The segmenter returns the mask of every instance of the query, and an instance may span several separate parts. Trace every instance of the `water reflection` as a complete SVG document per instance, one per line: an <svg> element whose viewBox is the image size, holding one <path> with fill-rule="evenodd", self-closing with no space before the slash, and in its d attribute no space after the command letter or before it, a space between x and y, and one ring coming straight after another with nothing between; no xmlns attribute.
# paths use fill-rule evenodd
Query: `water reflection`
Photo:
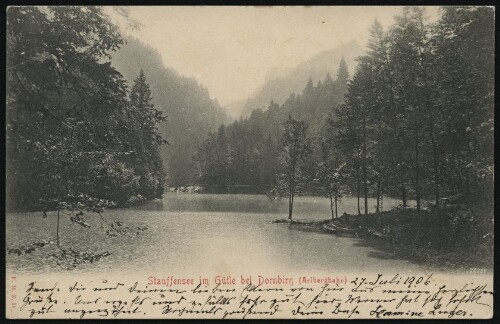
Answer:
<svg viewBox="0 0 500 324"><path fill-rule="evenodd" d="M74 272L160 273L185 274L239 274L263 273L301 274L315 272L347 271L368 269L375 271L394 269L412 271L416 266L403 260L380 258L372 247L360 245L356 238L342 237L321 233L296 230L282 224L272 224L271 220L287 217L287 200L272 202L265 196L249 195L215 195L168 193L163 200L155 201L136 208L109 210L104 214L108 221L121 221L129 227L148 225L149 229L135 237L110 237L105 234L107 228L98 216L86 215L85 220L91 224L92 228L83 228L64 218L61 223L61 242L64 247L82 251L102 252L109 251L112 255L93 264L85 264L77 268ZM7 247L15 247L39 240L55 238L55 214L43 219L40 213L7 214ZM29 255L14 256L8 255L6 269L27 272L66 272L45 256L58 250L54 243ZM330 217L329 203L327 199L311 197L298 197L293 217L305 219L325 219ZM351 213L357 210L356 199L345 198L339 211Z"/></svg>
<svg viewBox="0 0 500 324"><path fill-rule="evenodd" d="M286 214L288 210L288 199L272 200L263 195L231 194L190 194L174 192L167 192L163 200L156 200L134 208L140 210L150 210L204 212L230 212L253 213L273 213ZM295 198L294 211L294 215L306 218L314 218L323 219L331 217L329 201L327 198L306 196L300 196ZM352 214L357 214L357 199L352 197L344 197L341 202L338 209L339 215L345 212ZM388 210L400 204L399 200L388 198L384 198L384 208ZM375 212L376 200L372 198L368 199L369 212Z"/></svg>

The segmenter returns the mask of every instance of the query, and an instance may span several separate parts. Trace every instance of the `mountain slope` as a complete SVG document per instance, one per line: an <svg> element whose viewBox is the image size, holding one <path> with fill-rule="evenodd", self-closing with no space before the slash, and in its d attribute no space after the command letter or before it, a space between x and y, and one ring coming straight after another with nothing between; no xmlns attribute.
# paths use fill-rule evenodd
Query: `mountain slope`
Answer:
<svg viewBox="0 0 500 324"><path fill-rule="evenodd" d="M222 107L215 101L211 99L208 90L202 86L194 79L181 76L171 68L164 66L160 54L153 48L142 43L138 39L127 38L127 44L112 55L112 64L131 83L139 74L140 69L144 70L147 80L150 85L154 104L157 109L163 111L168 117L168 121L161 126L160 130L166 140L171 144L162 147L162 157L166 168L169 185L174 186L191 184L196 172L192 159L200 143L209 132L213 131L221 124L230 121Z"/></svg>
<svg viewBox="0 0 500 324"><path fill-rule="evenodd" d="M271 78L268 75L268 81L245 101L243 105L239 102L227 105L235 111L241 111L241 115L248 116L254 109L266 107L272 101L281 105L288 98L291 93L300 93L310 77L315 82L324 79L328 73L335 79L340 60L343 56L348 65L350 73L353 74L356 64L355 58L363 54L362 48L354 41L341 45L333 49L322 52L316 55L287 73L282 71L279 72L280 77Z"/></svg>

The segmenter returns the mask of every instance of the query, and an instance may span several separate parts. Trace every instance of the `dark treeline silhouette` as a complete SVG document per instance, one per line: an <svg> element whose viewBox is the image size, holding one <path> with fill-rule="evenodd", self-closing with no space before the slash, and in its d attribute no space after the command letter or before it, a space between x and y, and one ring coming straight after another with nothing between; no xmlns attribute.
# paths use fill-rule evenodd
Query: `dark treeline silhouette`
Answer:
<svg viewBox="0 0 500 324"><path fill-rule="evenodd" d="M322 123L326 118L332 106L341 102L347 90L348 71L345 61L341 60L336 81L328 74L324 80L314 85L310 79L301 95L293 94L280 106L272 102L266 110L258 109L254 110L248 118L238 120L226 126L220 126L217 132L211 133L201 146L195 159L198 163L199 169L199 181L206 191L220 193L233 192L266 193L273 189L280 173L283 162L280 158L280 152L285 145L283 137L284 129L282 125L290 116L295 120L301 120L309 126L308 135L315 138L320 138ZM310 180L314 179L315 163L308 163L309 168L303 172L303 176ZM309 181L305 181L303 191L315 190Z"/></svg>
<svg viewBox="0 0 500 324"><path fill-rule="evenodd" d="M122 76L109 62L109 54L124 44L116 28L98 7L9 7L7 14L7 99L6 112L7 210L35 210L44 212L65 210L81 213L85 211L98 212L109 206L130 206L147 200L161 197L164 191L165 176L160 155L160 146L165 142L157 128L167 118L152 104L151 91L143 71L136 70L133 84L130 90Z"/></svg>
<svg viewBox="0 0 500 324"><path fill-rule="evenodd" d="M379 198L384 194L400 198L405 207L409 198L416 200L416 208L420 210L424 199L438 205L444 199L464 203L491 205L493 196L493 111L494 71L494 38L493 9L484 7L478 8L447 7L442 9L442 16L436 24L426 24L424 9L420 8L405 8L392 27L385 33L377 20L372 26L367 55L359 58L358 68L349 85L349 90L344 104L337 107L335 113L328 119L330 152L347 165L347 185L355 183L356 191L364 197L364 214L368 213L367 197L372 194Z"/></svg>

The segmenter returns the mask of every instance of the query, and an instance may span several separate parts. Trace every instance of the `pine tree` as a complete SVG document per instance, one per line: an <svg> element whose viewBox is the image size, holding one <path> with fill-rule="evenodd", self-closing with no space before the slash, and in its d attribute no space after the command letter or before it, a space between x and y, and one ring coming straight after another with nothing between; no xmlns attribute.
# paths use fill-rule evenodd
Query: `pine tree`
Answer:
<svg viewBox="0 0 500 324"><path fill-rule="evenodd" d="M343 56L340 61L338 70L337 74L337 78L338 82L343 83L347 83L347 81L349 78L348 66Z"/></svg>
<svg viewBox="0 0 500 324"><path fill-rule="evenodd" d="M337 73L337 78L335 81L335 85L336 101L340 101L344 100L344 97L348 90L349 73L348 66L344 58L342 57L339 63L339 65Z"/></svg>
<svg viewBox="0 0 500 324"><path fill-rule="evenodd" d="M146 199L160 198L164 191L164 181L165 175L160 154L160 146L166 143L159 132L157 125L167 120L163 113L156 109L152 103L151 91L143 70L141 68L138 78L135 80L130 93L130 104L131 108L130 115L130 123L133 127L136 140L132 149L136 157L135 166L136 171L139 176L140 192Z"/></svg>

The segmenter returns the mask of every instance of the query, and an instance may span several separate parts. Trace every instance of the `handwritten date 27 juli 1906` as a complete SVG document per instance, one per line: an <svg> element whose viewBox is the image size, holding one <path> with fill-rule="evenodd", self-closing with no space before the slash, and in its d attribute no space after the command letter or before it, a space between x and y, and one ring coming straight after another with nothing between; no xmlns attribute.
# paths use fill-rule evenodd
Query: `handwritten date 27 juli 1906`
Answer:
<svg viewBox="0 0 500 324"><path fill-rule="evenodd" d="M343 276L325 279L298 277L283 277L280 282L267 280L260 276L215 277L211 279L182 279L168 276L159 281L154 277L146 277L144 281L106 280L80 280L69 283L29 281L24 286L17 282L19 300L11 313L16 318L200 318L382 318L485 318L492 314L493 293L488 285L469 280L440 283L430 274L423 276L377 275L347 278Z"/></svg>

